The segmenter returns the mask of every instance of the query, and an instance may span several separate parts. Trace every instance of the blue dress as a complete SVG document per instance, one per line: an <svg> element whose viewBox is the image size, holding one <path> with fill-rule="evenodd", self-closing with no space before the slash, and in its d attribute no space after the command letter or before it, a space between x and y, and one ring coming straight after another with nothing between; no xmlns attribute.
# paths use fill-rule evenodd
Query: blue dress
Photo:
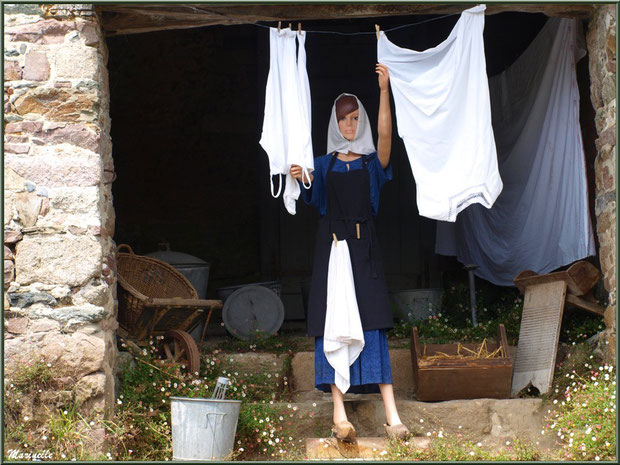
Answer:
<svg viewBox="0 0 620 465"><path fill-rule="evenodd" d="M360 355L350 367L350 384L349 393L374 393L379 392L378 384L392 384L392 379L386 332L384 328L364 331L365 346ZM316 207L322 217L327 213L327 200L326 177L332 158L332 154L328 154L315 159L314 181L311 190L301 189L303 198L307 203ZM388 180L392 179L392 169L390 163L384 170L375 152L366 158L370 185L370 200L373 217L377 215L381 188ZM315 337L315 387L324 392L331 392L330 384L334 384L334 370L327 360L323 351L323 337ZM363 169L363 162L361 158L350 162L346 162L336 159L331 169L335 172L344 172Z"/></svg>

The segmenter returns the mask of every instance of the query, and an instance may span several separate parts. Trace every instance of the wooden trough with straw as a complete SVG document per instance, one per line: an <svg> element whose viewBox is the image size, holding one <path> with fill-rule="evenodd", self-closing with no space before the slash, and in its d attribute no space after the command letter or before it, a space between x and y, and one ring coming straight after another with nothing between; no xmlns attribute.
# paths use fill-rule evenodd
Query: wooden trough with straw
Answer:
<svg viewBox="0 0 620 465"><path fill-rule="evenodd" d="M418 401L438 401L460 399L487 398L509 398L511 389L512 361L509 355L505 329L501 323L498 328L497 342L488 342L485 338L482 343L430 344L420 344L416 326L412 330L411 351L416 397Z"/></svg>

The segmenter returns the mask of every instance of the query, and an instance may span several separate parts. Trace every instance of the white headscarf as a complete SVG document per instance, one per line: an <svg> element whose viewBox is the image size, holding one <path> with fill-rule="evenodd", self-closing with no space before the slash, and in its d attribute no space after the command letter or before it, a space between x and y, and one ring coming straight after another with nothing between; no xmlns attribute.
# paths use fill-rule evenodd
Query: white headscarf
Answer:
<svg viewBox="0 0 620 465"><path fill-rule="evenodd" d="M366 155L377 151L373 141L371 128L368 119L367 114L362 104L356 96L351 94L343 93L336 98L333 105L328 130L327 152L332 153L335 151L346 154L349 152ZM357 130L354 138L351 142L345 138L340 131L336 114L336 103L342 96L353 96L357 101L359 109L359 116Z"/></svg>

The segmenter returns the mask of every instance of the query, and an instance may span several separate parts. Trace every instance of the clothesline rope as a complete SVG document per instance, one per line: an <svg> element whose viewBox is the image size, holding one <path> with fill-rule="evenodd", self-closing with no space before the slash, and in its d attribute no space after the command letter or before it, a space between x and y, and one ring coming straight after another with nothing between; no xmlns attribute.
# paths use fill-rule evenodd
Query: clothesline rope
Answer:
<svg viewBox="0 0 620 465"><path fill-rule="evenodd" d="M422 24L442 19L453 16L459 15L462 13L453 13L449 14L414 23L411 23L394 27L389 29L381 30L385 33L408 27L416 26ZM334 34L347 36L362 35L376 35L376 31L360 32L349 32L351 33L336 31L323 31L303 30L307 33L318 34ZM272 26L256 23L248 23L251 24L268 29L276 26Z"/></svg>

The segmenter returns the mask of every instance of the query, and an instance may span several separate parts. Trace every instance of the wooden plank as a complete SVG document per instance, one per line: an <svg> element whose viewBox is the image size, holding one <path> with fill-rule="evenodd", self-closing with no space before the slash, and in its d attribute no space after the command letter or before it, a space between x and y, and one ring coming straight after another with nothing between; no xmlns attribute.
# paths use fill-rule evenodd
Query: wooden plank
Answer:
<svg viewBox="0 0 620 465"><path fill-rule="evenodd" d="M443 369L439 367L433 367L426 369L421 368L418 376L419 382L416 386L416 399L420 401L439 401L455 399L496 398L508 398L510 394L510 382L512 370L512 366L465 367L461 366L448 369Z"/></svg>
<svg viewBox="0 0 620 465"><path fill-rule="evenodd" d="M566 302L567 302L579 308L595 314L599 316L604 316L605 308L602 307L593 302L592 302L581 297L575 296L569 293L566 296Z"/></svg>
<svg viewBox="0 0 620 465"><path fill-rule="evenodd" d="M584 295L590 291L602 276L599 270L590 263L585 261L579 261L574 264L565 271L556 272L540 275L530 270L523 271L517 275L514 280L516 286L523 292L527 286L557 281L565 281L569 290L573 295L578 296Z"/></svg>
<svg viewBox="0 0 620 465"><path fill-rule="evenodd" d="M515 395L531 383L543 394L549 391L553 377L557 347L567 287L564 280L528 286L525 291L524 304L517 350L514 366L511 394Z"/></svg>
<svg viewBox="0 0 620 465"><path fill-rule="evenodd" d="M107 36L163 30L180 29L222 24L227 25L254 23L260 21L279 21L290 22L326 19L332 20L343 19L416 15L441 15L458 13L477 4L462 4L439 3L431 4L412 4L404 2L400 4L372 4L368 3L309 5L245 5L155 4L100 4L95 7L103 29ZM485 13L490 15L508 11L517 12L542 13L551 16L578 18L587 19L591 14L594 5L585 4L571 5L536 3L527 4L489 4Z"/></svg>

